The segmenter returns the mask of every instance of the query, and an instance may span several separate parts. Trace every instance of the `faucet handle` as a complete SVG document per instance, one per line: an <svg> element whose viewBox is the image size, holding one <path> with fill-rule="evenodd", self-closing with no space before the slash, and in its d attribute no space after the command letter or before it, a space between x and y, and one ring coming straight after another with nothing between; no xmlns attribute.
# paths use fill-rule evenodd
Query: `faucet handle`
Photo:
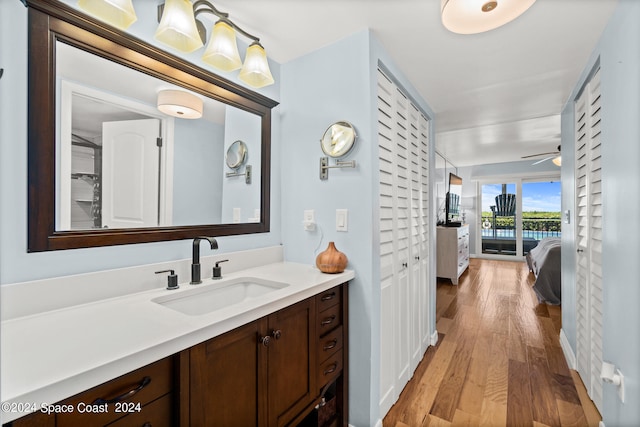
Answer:
<svg viewBox="0 0 640 427"><path fill-rule="evenodd" d="M168 270L164 270L155 272L155 274L165 273L169 273L167 280L168 280L166 289L171 290L177 289L179 288L178 281L178 276L176 275L174 270L170 269Z"/></svg>
<svg viewBox="0 0 640 427"><path fill-rule="evenodd" d="M225 260L221 260L216 262L214 267L213 268L213 273L212 278L215 279L221 279L222 277L222 271L221 273L222 267L219 266L220 263L230 261L227 259Z"/></svg>

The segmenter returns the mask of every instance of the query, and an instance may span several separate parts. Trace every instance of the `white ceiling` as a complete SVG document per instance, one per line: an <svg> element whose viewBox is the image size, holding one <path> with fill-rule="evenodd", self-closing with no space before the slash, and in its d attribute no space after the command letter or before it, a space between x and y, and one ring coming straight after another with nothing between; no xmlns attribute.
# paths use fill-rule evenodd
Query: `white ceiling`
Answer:
<svg viewBox="0 0 640 427"><path fill-rule="evenodd" d="M369 28L436 114L437 149L457 166L517 161L522 156L555 150L560 141L560 113L604 28L618 0L537 0L527 12L513 22L489 32L475 35L459 35L448 32L440 22L440 0L212 0L217 8L230 14L230 18L246 30L258 36L271 59L283 64L364 29Z"/></svg>

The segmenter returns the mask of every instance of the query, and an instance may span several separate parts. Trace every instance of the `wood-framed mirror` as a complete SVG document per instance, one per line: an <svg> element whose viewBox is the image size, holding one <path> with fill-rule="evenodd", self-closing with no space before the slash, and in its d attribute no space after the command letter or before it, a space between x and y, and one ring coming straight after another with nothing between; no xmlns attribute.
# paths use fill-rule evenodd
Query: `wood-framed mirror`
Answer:
<svg viewBox="0 0 640 427"><path fill-rule="evenodd" d="M29 8L28 179L28 251L33 252L186 239L201 236L221 236L268 232L270 223L270 182L271 110L278 103L98 21L58 1L26 0ZM225 153L229 145L240 138L256 153L253 184L221 189L223 185L234 185L224 178ZM203 117L191 120L159 112L154 102L164 89L185 92L204 107ZM150 137L142 138L137 129L138 124L151 125ZM207 138L203 142L192 136L200 127ZM196 139L198 147L184 147ZM152 140L151 154L144 151ZM226 201L222 193L234 195ZM246 219L237 218L241 209ZM140 76L146 83L137 83Z"/></svg>

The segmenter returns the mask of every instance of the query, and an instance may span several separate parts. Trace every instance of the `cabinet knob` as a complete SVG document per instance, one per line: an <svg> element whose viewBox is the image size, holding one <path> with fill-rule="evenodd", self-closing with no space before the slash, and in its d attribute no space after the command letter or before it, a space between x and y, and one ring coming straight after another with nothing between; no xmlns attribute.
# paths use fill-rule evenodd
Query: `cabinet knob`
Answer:
<svg viewBox="0 0 640 427"><path fill-rule="evenodd" d="M408 267L408 263L404 262L402 263L402 267L407 268Z"/></svg>
<svg viewBox="0 0 640 427"><path fill-rule="evenodd" d="M272 337L277 340L282 336L282 334L281 330L275 330L273 331L272 332Z"/></svg>
<svg viewBox="0 0 640 427"><path fill-rule="evenodd" d="M420 260L420 256L415 256L415 260Z"/></svg>
<svg viewBox="0 0 640 427"><path fill-rule="evenodd" d="M268 347L271 341L271 337L269 336L263 336L259 341L263 346Z"/></svg>

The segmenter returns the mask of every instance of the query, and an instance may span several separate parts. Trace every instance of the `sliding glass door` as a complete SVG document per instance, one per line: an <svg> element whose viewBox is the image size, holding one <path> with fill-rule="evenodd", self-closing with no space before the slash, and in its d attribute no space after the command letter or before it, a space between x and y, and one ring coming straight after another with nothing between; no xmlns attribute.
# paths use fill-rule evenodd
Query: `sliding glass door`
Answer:
<svg viewBox="0 0 640 427"><path fill-rule="evenodd" d="M481 231L482 253L495 255L518 256L518 223L517 218L519 200L516 183L489 183L481 185L482 214L481 219Z"/></svg>
<svg viewBox="0 0 640 427"><path fill-rule="evenodd" d="M559 180L551 181L547 181L534 182L530 181L522 183L522 222L523 254L525 255L538 244L540 240L550 237L561 237L561 184Z"/></svg>
<svg viewBox="0 0 640 427"><path fill-rule="evenodd" d="M561 237L561 187L559 179L531 180L512 179L501 182L480 183L480 198L482 202L482 211L479 227L482 254L491 257L504 258L521 257L526 254L538 244L540 240L549 237Z"/></svg>

